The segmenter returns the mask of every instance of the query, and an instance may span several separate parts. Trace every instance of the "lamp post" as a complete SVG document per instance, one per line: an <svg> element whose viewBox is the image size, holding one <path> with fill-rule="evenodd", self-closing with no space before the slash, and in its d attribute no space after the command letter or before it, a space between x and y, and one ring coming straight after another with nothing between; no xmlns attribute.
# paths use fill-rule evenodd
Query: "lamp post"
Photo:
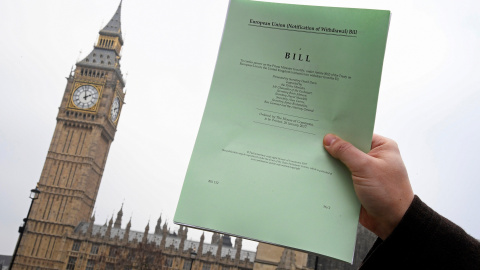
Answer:
<svg viewBox="0 0 480 270"><path fill-rule="evenodd" d="M30 215L31 210L34 202L37 198L38 199L40 192L37 187L36 188L31 190L31 193L29 197L32 200L31 203L29 210L27 214L27 217L23 219L23 226L20 226L18 231L20 234L19 238L17 242L16 246L10 265L9 269L11 270L15 261L16 255L23 236L24 230L25 232L27 222Z"/></svg>

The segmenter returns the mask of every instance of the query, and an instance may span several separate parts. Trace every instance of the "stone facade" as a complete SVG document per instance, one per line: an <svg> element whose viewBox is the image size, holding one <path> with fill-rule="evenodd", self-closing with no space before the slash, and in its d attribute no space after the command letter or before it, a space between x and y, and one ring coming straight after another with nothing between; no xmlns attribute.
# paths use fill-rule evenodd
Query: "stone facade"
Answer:
<svg viewBox="0 0 480 270"><path fill-rule="evenodd" d="M357 239L353 264L348 263L328 257L319 255L318 260L316 255L302 252L262 243L258 245L254 266L254 270L305 270L309 269L322 270L343 270L358 269L363 259L366 255L376 239L375 235L359 224L357 231ZM317 262L317 267L315 267L315 262Z"/></svg>
<svg viewBox="0 0 480 270"><path fill-rule="evenodd" d="M116 12L110 21L99 33L98 41L89 55L77 63L75 68L67 78L67 83L57 117L57 123L43 169L37 187L41 192L40 196L34 201L12 269L123 269L172 269L195 270L252 270L255 252L241 250L241 239L237 239L234 249L229 237L214 234L211 244L204 243L204 237L198 242L187 240L187 228L181 227L177 233L169 231L165 222L161 228L161 218L157 223L153 234L149 234L149 224L143 232L130 231L131 220L125 228L121 228L123 211L118 212L115 222L111 219L109 223L102 226L94 224L93 210L111 144L114 139L125 97L125 83L120 67L120 54L123 44L121 28L121 2ZM196 254L196 258L192 260L192 254Z"/></svg>
<svg viewBox="0 0 480 270"><path fill-rule="evenodd" d="M80 222L89 220L95 203L111 143L114 139L125 95L124 91L125 83L120 68L120 51L123 44L120 27L121 4L112 19L100 32L98 43L87 57L76 64L76 68L69 74L57 117L57 122L41 175L36 187L42 192L33 205L22 240L19 246L13 269L64 269L66 259L64 250L70 246L67 236L71 235Z"/></svg>
<svg viewBox="0 0 480 270"><path fill-rule="evenodd" d="M255 257L255 252L242 250L242 240L238 237L233 247L229 236L214 234L210 244L205 243L203 234L200 242L187 240L188 229L182 226L177 232L170 231L165 223L161 227L161 218L159 218L153 233L149 233L150 227L148 223L144 232L131 231L131 219L125 228L121 228L121 209L114 224L113 218L102 226L94 224L94 217L88 222L81 222L75 229L74 233L66 237L71 246L65 250L67 261L64 269L128 269L161 269L184 270L253 270L253 261Z"/></svg>

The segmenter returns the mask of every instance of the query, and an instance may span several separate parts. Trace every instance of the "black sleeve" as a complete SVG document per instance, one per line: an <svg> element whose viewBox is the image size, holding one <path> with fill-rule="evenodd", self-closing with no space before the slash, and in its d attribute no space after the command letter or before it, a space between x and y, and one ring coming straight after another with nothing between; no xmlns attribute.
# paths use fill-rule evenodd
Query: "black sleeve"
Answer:
<svg viewBox="0 0 480 270"><path fill-rule="evenodd" d="M461 228L437 213L425 204L416 196L403 218L388 238L383 242L379 237L365 258L360 268L361 270L378 269L480 269L480 242L469 235ZM479 212L473 213L471 215L475 215Z"/></svg>

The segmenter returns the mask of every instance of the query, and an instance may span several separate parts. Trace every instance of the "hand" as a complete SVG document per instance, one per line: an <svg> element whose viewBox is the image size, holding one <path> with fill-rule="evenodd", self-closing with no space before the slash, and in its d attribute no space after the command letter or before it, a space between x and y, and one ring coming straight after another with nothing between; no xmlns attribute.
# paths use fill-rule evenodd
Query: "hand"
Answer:
<svg viewBox="0 0 480 270"><path fill-rule="evenodd" d="M88 95L87 94L85 91L84 100L87 100L88 97L92 96L92 94Z"/></svg>
<svg viewBox="0 0 480 270"><path fill-rule="evenodd" d="M393 140L374 134L370 152L366 154L353 146L353 145L332 134L327 134L323 141L325 149L334 157L344 163L351 172L355 191L362 205L360 216L360 223L368 229L384 240L388 237L401 220L414 198L414 194L410 184L407 172L403 162L397 145Z"/></svg>

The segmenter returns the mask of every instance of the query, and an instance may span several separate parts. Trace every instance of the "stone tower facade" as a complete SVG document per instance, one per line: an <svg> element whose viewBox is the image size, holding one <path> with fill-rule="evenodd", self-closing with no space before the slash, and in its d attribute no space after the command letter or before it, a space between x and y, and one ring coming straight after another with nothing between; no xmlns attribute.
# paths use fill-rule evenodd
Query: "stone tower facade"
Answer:
<svg viewBox="0 0 480 270"><path fill-rule="evenodd" d="M65 269L64 248L72 246L66 239L82 221L89 221L95 203L111 144L114 139L125 96L124 88L125 84L120 68L120 54L123 44L121 28L121 2L116 12L110 21L99 33L98 41L88 56L76 64L75 70L69 75L57 117L57 122L40 179L37 186L41 193L38 199L34 202L28 222L12 269Z"/></svg>

